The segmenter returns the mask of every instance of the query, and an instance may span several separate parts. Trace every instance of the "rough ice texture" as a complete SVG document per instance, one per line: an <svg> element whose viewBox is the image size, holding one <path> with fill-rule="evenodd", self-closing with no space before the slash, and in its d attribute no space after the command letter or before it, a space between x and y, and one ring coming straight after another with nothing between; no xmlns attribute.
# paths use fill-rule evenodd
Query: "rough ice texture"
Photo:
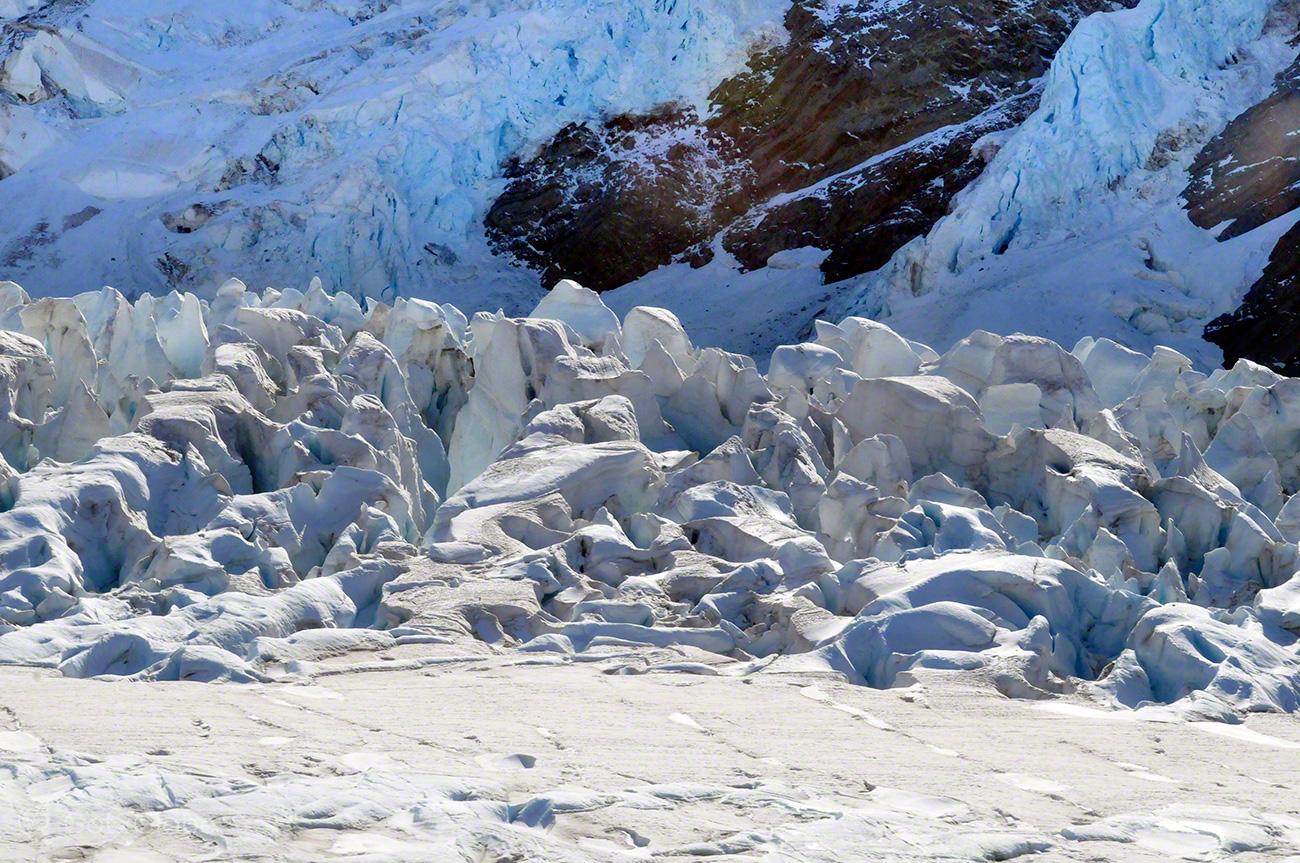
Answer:
<svg viewBox="0 0 1300 863"><path fill-rule="evenodd" d="M970 674L1010 696L1040 698L1080 688L1130 709L1170 704L1196 717L1231 719L1240 711L1293 711L1300 707L1300 452L1300 383L1247 362L1206 377L1170 348L1144 356L1105 340L1085 339L1070 352L1045 339L976 332L942 355L865 318L818 324L814 341L777 349L764 376L750 358L695 346L671 312L640 307L619 321L590 290L566 282L526 318L460 312L420 300L361 306L319 288L255 295L233 280L210 303L182 293L130 303L114 290L32 302L16 284L0 284L0 500L0 661L50 667L72 677L259 681L292 678L330 651L433 642L540 653L560 662L608 644L670 645L793 670L823 669L872 687L895 687L925 669Z"/></svg>
<svg viewBox="0 0 1300 863"><path fill-rule="evenodd" d="M226 273L255 272L269 284L294 284L305 260L330 286L368 295L400 293L527 311L539 292L532 278L491 259L479 223L499 188L502 162L543 142L571 122L673 102L702 106L717 81L741 67L755 42L779 36L787 0L497 0L463 5L445 0L213 3L196 0L25 0L0 5L0 172L7 200L25 204L0 209L0 264L7 277L24 277L31 292L49 295L118 283L139 291L210 288ZM123 234L135 237L129 249L120 249Z"/></svg>
<svg viewBox="0 0 1300 863"><path fill-rule="evenodd" d="M1081 23L1066 41L1047 74L1039 111L1008 137L983 179L961 199L957 212L938 227L930 239L928 254L956 272L989 254L1003 254L1015 245L1042 239L1048 232L1070 227L1078 217L1081 202L1096 198L1105 186L1127 176L1150 160L1160 136L1193 119L1187 116L1203 90L1212 89L1225 64L1262 34L1272 0L1147 0L1133 9L1093 16Z"/></svg>
<svg viewBox="0 0 1300 863"><path fill-rule="evenodd" d="M1217 351L1202 340L1203 324L1233 306L1264 268L1270 250L1296 219L1293 212L1220 243L1216 225L1191 224L1182 198L1198 151L1239 114L1272 95L1274 78L1295 60L1293 5L1269 0L1143 0L1134 7L1085 18L1064 43L1044 81L1041 106L1021 126L984 142L995 155L984 173L957 197L949 214L926 236L901 249L887 266L847 292L841 311L880 317L910 335L946 347L971 330L1009 319L1034 334L1063 339L1090 332L1149 350L1160 344L1173 345L1208 366L1219 362Z"/></svg>

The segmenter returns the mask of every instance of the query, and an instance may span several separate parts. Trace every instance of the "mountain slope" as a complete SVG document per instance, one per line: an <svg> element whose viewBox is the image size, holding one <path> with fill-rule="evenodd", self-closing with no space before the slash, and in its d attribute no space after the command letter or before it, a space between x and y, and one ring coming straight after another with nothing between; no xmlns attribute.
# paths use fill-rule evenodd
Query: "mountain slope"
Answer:
<svg viewBox="0 0 1300 863"><path fill-rule="evenodd" d="M1200 151L1239 114L1272 95L1275 76L1294 60L1294 21L1281 5L1261 0L1146 0L1135 9L1091 17L1073 33L1054 62L1039 109L1005 140L995 160L927 237L902 251L886 269L859 282L850 309L885 316L919 337L941 342L966 328L1014 325L1067 341L1080 331L1099 328L1137 348L1169 343L1212 365L1217 353L1200 338L1204 323L1226 309L1259 275L1276 240L1295 218L1257 219L1255 230L1219 233L1185 199L1190 177L1204 161Z"/></svg>
<svg viewBox="0 0 1300 863"><path fill-rule="evenodd" d="M1202 227L1213 229L1226 224L1218 233L1219 240L1227 240L1293 212L1300 204L1300 86L1300 60L1279 76L1274 93L1235 119L1198 157L1193 167L1193 180L1185 193L1189 203L1189 217ZM1293 374L1300 369L1300 348L1295 337L1300 290L1300 228L1292 228L1277 244L1260 279L1252 285L1236 312L1216 318L1206 329L1206 337L1223 349L1227 363L1244 356Z"/></svg>
<svg viewBox="0 0 1300 863"><path fill-rule="evenodd" d="M753 57L745 71L718 84L707 116L675 111L572 126L533 157L509 166L507 189L487 213L488 234L497 248L540 270L546 283L568 274L599 290L612 289L676 259L700 265L712 259L714 237L744 270L760 268L776 252L812 245L831 252L821 269L832 282L879 268L901 244L923 233L944 213L952 196L982 171L983 157L974 145L986 135L1018 125L1037 105L1032 87L1076 22L1089 13L1112 6L1105 0L1037 0L1027 3L982 0L966 3L796 0L785 17L788 40Z"/></svg>
<svg viewBox="0 0 1300 863"><path fill-rule="evenodd" d="M666 101L701 102L717 80L742 65L754 39L778 35L785 0L617 0L478 3L282 0L234 5L156 0L48 0L32 13L5 22L0 55L0 195L13 205L0 208L0 270L46 294L116 284L129 292L214 288L221 274L237 271L272 283L294 284L307 266L333 287L362 295L454 295L471 306L498 303L519 309L530 307L540 289L487 252L479 223L506 157L548 138L567 123L609 112L647 109Z"/></svg>
<svg viewBox="0 0 1300 863"><path fill-rule="evenodd" d="M1270 311L1292 301L1284 271L1297 252L1287 233L1297 220L1296 18L1292 0L712 0L495 1L470 7L439 0L283 0L219 10L191 1L27 0L0 10L0 201L0 272L43 294L116 285L131 295L180 289L208 295L226 274L293 286L306 268L353 296L421 296L477 308L523 311L561 277L601 290L620 313L642 303L672 307L706 342L759 356L806 333L816 315L868 314L942 350L971 329L1033 332L1069 344L1088 331L1145 351L1169 343L1208 367L1244 355L1296 372L1284 327L1267 332Z"/></svg>

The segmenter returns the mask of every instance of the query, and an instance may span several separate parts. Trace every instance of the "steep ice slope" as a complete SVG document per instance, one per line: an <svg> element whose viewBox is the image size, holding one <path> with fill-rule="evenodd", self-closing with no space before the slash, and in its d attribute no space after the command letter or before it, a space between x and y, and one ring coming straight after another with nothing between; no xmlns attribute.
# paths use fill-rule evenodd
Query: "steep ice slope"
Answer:
<svg viewBox="0 0 1300 863"><path fill-rule="evenodd" d="M1133 9L1094 16L1083 22L1066 41L1048 73L1038 111L1007 137L985 174L961 197L953 214L941 222L926 240L926 260L916 278L923 281L934 268L963 273L976 261L1038 243L1074 227L1103 189L1163 157L1157 150L1161 137L1180 132L1190 138L1217 118L1222 125L1232 115L1214 108L1225 101L1223 91L1240 83L1241 72L1223 68L1261 37L1272 1L1263 0L1146 0ZM1166 140L1163 145L1167 150L1182 142Z"/></svg>
<svg viewBox="0 0 1300 863"><path fill-rule="evenodd" d="M359 294L427 296L475 308L527 310L554 279L575 274L606 290L620 313L646 303L674 308L704 342L758 355L809 332L817 313L881 315L906 334L945 348L972 329L1029 330L1070 344L1084 333L1106 334L1145 351L1168 342L1209 367L1221 356L1200 337L1202 325L1233 307L1276 257L1252 309L1286 294L1288 249L1274 249L1295 220L1285 188L1269 191L1268 219L1218 234L1195 203L1185 213L1182 198L1206 172L1207 142L1273 92L1273 76L1295 58L1290 0L1034 0L1003 2L721 0L479 3L276 0L227 10L193 2L24 2L5 9L0 50L0 200L0 269L42 295L117 285L131 294L179 287L209 294L228 272L252 273L259 282L295 284L303 267L320 273L327 287Z"/></svg>
<svg viewBox="0 0 1300 863"><path fill-rule="evenodd" d="M527 318L461 313L418 300L362 308L320 291L254 294L232 281L209 303L180 294L130 304L113 291L32 302L12 283L0 292L0 662L40 665L74 677L259 681L287 680L342 652L404 648L415 666L439 660L420 646L523 652L556 663L614 644L648 645L724 657L742 671L824 672L876 688L904 685L917 673L958 672L1012 697L1045 698L1079 688L1110 704L1232 722L1240 711L1300 711L1300 383L1247 362L1207 377L1169 348L1148 356L1090 339L1071 353L1044 339L974 333L942 356L865 318L818 324L815 341L777 349L764 376L750 358L695 346L671 312L641 307L619 319L592 292L564 282Z"/></svg>
<svg viewBox="0 0 1300 863"><path fill-rule="evenodd" d="M946 345L970 328L1014 326L1067 341L1080 332L1106 332L1140 348L1172 343L1208 365L1217 363L1218 351L1201 340L1201 329L1210 318L1230 308L1259 275L1276 241L1296 219L1292 214L1217 243L1215 226L1192 224L1181 202L1195 156L1231 119L1271 94L1274 80L1294 59L1295 16L1290 4L1257 0L1145 0L1133 9L1092 16L1076 29L1052 64L1038 112L998 141L998 155L928 236L904 248L882 272L859 281L846 308L884 316L905 332Z"/></svg>
<svg viewBox="0 0 1300 863"><path fill-rule="evenodd" d="M946 348L972 329L1029 331L1069 344L1088 332L1106 334L1147 352L1160 344L1173 344L1209 368L1222 357L1201 335L1206 322L1233 309L1273 256L1277 263L1258 285L1257 298L1232 336L1215 337L1235 356L1270 362L1292 356L1286 326L1274 325L1275 310L1288 302L1287 263L1295 258L1295 242L1279 242L1293 223L1294 137L1284 134L1294 115L1294 88L1285 72L1295 56L1293 5L1265 2L1222 4L1146 1L1133 8L1094 15L1073 32L1042 85L1044 104L1023 123L981 119L947 127L807 188L784 194L711 242L712 261L700 268L698 257L662 268L610 293L609 304L624 311L638 304L675 305L683 292L693 297L679 312L708 342L763 353L796 333L807 336L811 318L821 311L879 316L907 334ZM910 184L953 160L954 150L978 153L977 164L944 173L918 195ZM827 285L854 260L861 271L886 264L880 272ZM949 217L939 220L955 192L973 179ZM1213 224L1209 201L1235 229ZM769 266L751 270L765 252L778 249ZM912 237L929 233L892 256L888 254Z"/></svg>
<svg viewBox="0 0 1300 863"><path fill-rule="evenodd" d="M566 275L605 291L678 259L697 265L725 253L747 269L760 268L775 253L817 244L831 253L821 269L832 280L876 269L900 246L940 218L953 195L983 169L984 158L973 145L985 135L1014 126L1037 105L1032 82L1046 71L1057 49L1081 17L1116 5L1108 0L1032 0L1025 2L914 0L908 2L795 0L785 18L786 42L753 55L743 71L717 84L707 114L672 107L641 115L626 114L570 126L536 153L523 152L506 170L510 182L487 215L488 234L495 247L539 270L546 285ZM723 250L710 246L721 235Z"/></svg>
<svg viewBox="0 0 1300 863"><path fill-rule="evenodd" d="M575 120L675 101L700 104L715 82L743 63L754 40L777 35L787 0L596 0L592 2L491 0L479 3L279 0L232 4L151 0L46 0L31 14L3 23L0 60L0 271L47 295L117 285L133 293L182 286L211 290L230 270L251 270L268 283L293 284L305 264L334 288L372 295L392 292L455 299L470 307L528 309L539 294L533 282L487 256L479 224L506 158Z"/></svg>

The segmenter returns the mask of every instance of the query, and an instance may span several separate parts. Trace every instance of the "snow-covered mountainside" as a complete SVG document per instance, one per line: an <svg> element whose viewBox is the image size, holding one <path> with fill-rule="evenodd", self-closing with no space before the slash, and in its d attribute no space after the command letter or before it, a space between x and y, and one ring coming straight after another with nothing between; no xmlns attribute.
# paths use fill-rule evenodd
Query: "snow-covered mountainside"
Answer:
<svg viewBox="0 0 1300 863"><path fill-rule="evenodd" d="M696 346L671 312L639 307L620 320L591 291L562 282L528 318L475 314L412 299L368 308L321 291L256 294L230 281L209 304L188 293L130 303L114 290L32 301L12 282L0 287L3 507L0 517L0 662L51 668L71 677L259 681L293 680L337 652L450 644L566 661L611 644L684 648L731 663L734 672L830 672L871 688L897 687L924 670L951 670L1011 697L1043 698L1080 689L1106 705L1234 722L1242 711L1300 711L1300 383L1245 361L1207 377L1170 348L1143 356L1107 340L1084 340L1071 353L1045 339L973 333L942 355L865 318L818 324L815 341L777 349L764 376L748 357Z"/></svg>
<svg viewBox="0 0 1300 863"><path fill-rule="evenodd" d="M249 270L268 283L291 285L307 267L332 287L359 295L453 296L472 307L529 309L541 292L534 281L490 257L480 224L508 158L582 119L673 102L701 105L718 78L743 64L751 44L779 36L784 0L491 0L479 3L288 0L218 4L196 0L34 0L0 12L0 248L0 271L47 295L114 284L133 294L179 287L214 290L220 273Z"/></svg>
<svg viewBox="0 0 1300 863"><path fill-rule="evenodd" d="M1041 334L1067 344L1086 334L1109 336L1136 350L1175 345L1205 369L1245 355L1287 372L1299 371L1281 314L1292 315L1296 210L1295 10L1293 0L655 0L497 0L469 5L437 0L271 0L228 7L188 0L23 0L0 7L0 272L44 296L115 286L129 296L180 288L208 297L229 274L285 287L314 270L329 290L389 298L404 296L522 314L560 277L603 291L620 313L645 303L672 308L703 342L757 355L809 333L816 315L867 314L943 350L974 329Z"/></svg>
<svg viewBox="0 0 1300 863"><path fill-rule="evenodd" d="M0 861L498 863L980 861L1300 860L1300 298L1300 0L28 0L0 3Z"/></svg>
<svg viewBox="0 0 1300 863"><path fill-rule="evenodd" d="M1218 358L1200 339L1205 322L1231 307L1258 277L1279 236L1297 220L1286 204L1284 168L1251 185L1244 195L1239 184L1244 172L1287 158L1294 145L1276 128L1249 141L1214 136L1257 103L1270 101L1294 58L1295 18L1289 4L1255 0L1146 0L1134 8L1087 19L1070 35L1045 79L1039 108L1021 125L1001 138L993 161L927 236L910 244L881 272L864 278L851 310L884 314L903 328L943 343L946 333L1030 318L1032 330L1060 338L1092 330L1109 332L1131 345L1174 344L1210 365Z"/></svg>

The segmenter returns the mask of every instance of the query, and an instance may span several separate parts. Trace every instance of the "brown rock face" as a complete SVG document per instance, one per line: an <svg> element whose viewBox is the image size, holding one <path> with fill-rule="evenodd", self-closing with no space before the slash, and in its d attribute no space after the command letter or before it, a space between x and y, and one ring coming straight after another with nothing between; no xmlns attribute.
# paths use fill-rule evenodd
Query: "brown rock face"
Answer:
<svg viewBox="0 0 1300 863"><path fill-rule="evenodd" d="M1279 241L1262 276L1248 292L1241 307L1233 313L1216 318L1205 328L1205 338L1224 350L1225 364L1230 365L1240 358L1251 359L1289 376L1300 374L1300 225L1297 225Z"/></svg>
<svg viewBox="0 0 1300 863"><path fill-rule="evenodd" d="M1192 181L1184 193L1192 222L1206 229L1228 223L1218 236L1221 241L1237 237L1300 207L1300 70L1300 60L1278 78L1274 94L1238 117L1198 155L1193 167ZM1205 329L1205 338L1223 349L1228 364L1245 357L1291 376L1300 372L1300 225L1281 237L1261 278L1253 285L1236 311L1213 320Z"/></svg>
<svg viewBox="0 0 1300 863"><path fill-rule="evenodd" d="M571 124L529 161L507 164L505 174L511 182L485 218L490 238L541 274L545 286L571 277L594 289L610 289L644 275L647 263L688 254L703 262L712 255L702 241L715 231L715 213L728 209L727 195L743 184L743 165L720 148L720 141L708 135L693 112L671 106L649 116L618 116L597 127Z"/></svg>
<svg viewBox="0 0 1300 863"><path fill-rule="evenodd" d="M1192 181L1184 192L1191 220L1200 227L1208 229L1229 222L1217 238L1222 241L1244 234L1300 206L1300 89L1300 60L1279 77L1275 93L1237 118L1199 154L1192 168Z"/></svg>
<svg viewBox="0 0 1300 863"><path fill-rule="evenodd" d="M810 244L831 251L822 269L833 281L875 269L906 242L924 233L945 213L953 196L978 175L984 165L973 146L982 136L1016 125L1037 105L1031 87L1080 17L1120 5L1106 0L918 0L895 4L870 0L841 4L796 0L786 18L789 40L752 57L747 70L716 87L707 119L678 108L571 127L536 153L507 167L508 187L486 217L488 235L495 248L539 271L547 285L563 274L599 290L613 288L672 261L705 262L712 239L722 232L724 248L747 268L761 267L774 252Z"/></svg>
<svg viewBox="0 0 1300 863"><path fill-rule="evenodd" d="M980 174L986 163L974 146L981 138L1021 123L1037 106L1037 93L1012 98L972 121L929 134L895 151L776 202L760 205L725 231L722 245L747 270L761 268L773 254L788 249L809 246L831 250L821 267L827 281L833 282L878 269L904 244L928 231L947 211L952 197Z"/></svg>

